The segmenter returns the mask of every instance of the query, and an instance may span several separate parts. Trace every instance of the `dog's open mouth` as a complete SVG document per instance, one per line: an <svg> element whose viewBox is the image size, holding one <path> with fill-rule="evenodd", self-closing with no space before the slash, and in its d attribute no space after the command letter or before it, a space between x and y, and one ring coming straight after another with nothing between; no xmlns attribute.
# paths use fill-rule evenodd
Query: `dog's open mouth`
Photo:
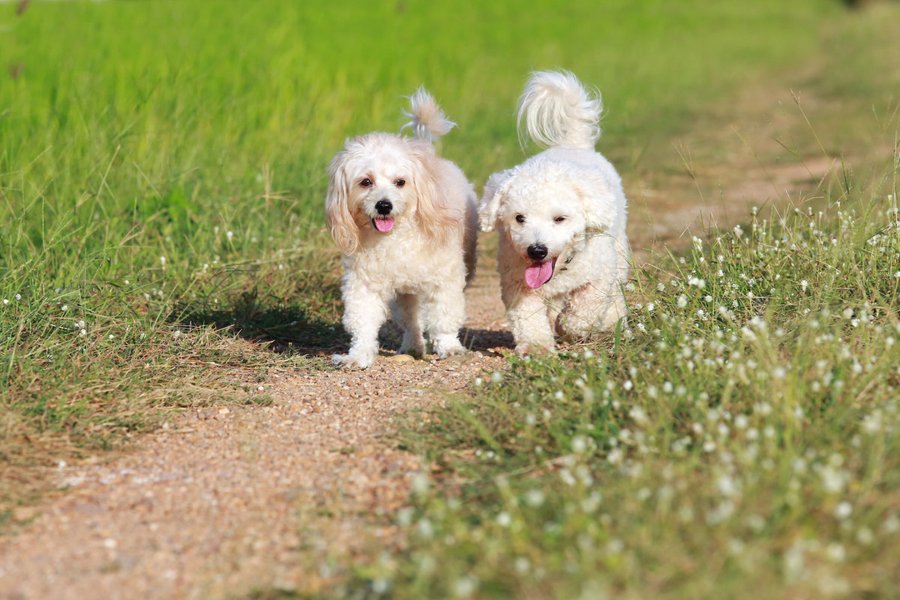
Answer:
<svg viewBox="0 0 900 600"><path fill-rule="evenodd" d="M394 218L389 216L384 217L376 217L371 220L374 226L379 232L386 233L390 232L393 228L395 223Z"/></svg>
<svg viewBox="0 0 900 600"><path fill-rule="evenodd" d="M542 262L535 261L525 269L525 281L529 288L533 289L537 289L548 282L553 277L556 261L556 257Z"/></svg>

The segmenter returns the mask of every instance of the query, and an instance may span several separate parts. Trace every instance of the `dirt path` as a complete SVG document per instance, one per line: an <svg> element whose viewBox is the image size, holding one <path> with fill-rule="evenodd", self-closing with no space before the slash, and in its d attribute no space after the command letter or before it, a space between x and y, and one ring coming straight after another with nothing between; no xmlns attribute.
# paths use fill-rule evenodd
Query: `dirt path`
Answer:
<svg viewBox="0 0 900 600"><path fill-rule="evenodd" d="M81 464L58 469L58 479L68 491L36 508L34 521L17 534L0 539L0 598L203 598L240 597L256 589L314 590L328 578L330 560L360 551L375 538L390 546L396 540L380 515L390 515L407 501L412 479L422 467L415 455L397 449L391 438L397 416L440 401L447 393L462 389L482 371L502 368L505 360L493 349L510 347L492 259L482 255L475 285L468 291L469 322L465 337L479 352L461 361L432 362L382 358L368 372L313 371L281 374L264 385L276 400L270 407L218 408L187 412L166 429L144 437L133 451L106 464ZM832 161L822 158L777 165L736 164L733 160L713 170L712 163L691 165L690 174L630 183L630 233L637 260L646 260L646 248L664 242L675 243L700 222L726 224L746 217L749 206L815 186L830 170ZM712 197L697 190L696 179L716 190ZM767 139L765 128L758 128L755 140Z"/></svg>

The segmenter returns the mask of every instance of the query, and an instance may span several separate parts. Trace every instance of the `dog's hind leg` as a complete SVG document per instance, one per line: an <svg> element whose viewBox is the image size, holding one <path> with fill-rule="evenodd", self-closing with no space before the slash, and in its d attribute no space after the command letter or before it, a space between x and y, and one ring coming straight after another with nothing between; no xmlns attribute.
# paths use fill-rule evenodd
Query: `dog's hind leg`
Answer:
<svg viewBox="0 0 900 600"><path fill-rule="evenodd" d="M452 286L448 285L437 290L433 296L422 298L426 327L436 353L442 358L456 354L464 353L465 349L459 341L459 331L465 321L465 297L463 291L463 281L458 285Z"/></svg>
<svg viewBox="0 0 900 600"><path fill-rule="evenodd" d="M413 294L399 294L392 306L392 315L394 320L403 331L403 338L398 353L403 354L408 354L420 359L425 353L425 342L419 315L418 298Z"/></svg>

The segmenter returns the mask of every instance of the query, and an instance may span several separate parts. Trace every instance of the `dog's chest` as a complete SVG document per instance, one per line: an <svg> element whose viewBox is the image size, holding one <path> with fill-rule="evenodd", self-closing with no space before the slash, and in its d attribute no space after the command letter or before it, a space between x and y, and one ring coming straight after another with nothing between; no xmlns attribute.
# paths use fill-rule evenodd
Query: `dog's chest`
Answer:
<svg viewBox="0 0 900 600"><path fill-rule="evenodd" d="M580 287L597 277L599 271L605 270L607 266L604 259L604 241L595 240L586 244L579 244L559 257L553 277L540 289L540 293L547 297L552 297L562 295ZM616 255L612 254L611 259Z"/></svg>
<svg viewBox="0 0 900 600"><path fill-rule="evenodd" d="M445 282L456 264L462 260L454 252L435 248L433 240L425 240L411 236L392 236L368 247L354 256L351 264L347 266L366 279L371 287L384 294L410 294L426 292Z"/></svg>

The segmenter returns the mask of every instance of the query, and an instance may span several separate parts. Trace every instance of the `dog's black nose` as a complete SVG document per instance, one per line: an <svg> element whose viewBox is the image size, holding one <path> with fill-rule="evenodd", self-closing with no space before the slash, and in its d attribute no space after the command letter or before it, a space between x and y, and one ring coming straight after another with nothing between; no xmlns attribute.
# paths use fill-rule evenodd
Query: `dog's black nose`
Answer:
<svg viewBox="0 0 900 600"><path fill-rule="evenodd" d="M537 261L542 260L546 258L548 254L548 250L546 246L542 244L531 244L527 249L527 253L530 258Z"/></svg>
<svg viewBox="0 0 900 600"><path fill-rule="evenodd" d="M391 202L385 199L383 199L376 202L375 207L376 211L381 215L387 215L391 213L393 206Z"/></svg>

